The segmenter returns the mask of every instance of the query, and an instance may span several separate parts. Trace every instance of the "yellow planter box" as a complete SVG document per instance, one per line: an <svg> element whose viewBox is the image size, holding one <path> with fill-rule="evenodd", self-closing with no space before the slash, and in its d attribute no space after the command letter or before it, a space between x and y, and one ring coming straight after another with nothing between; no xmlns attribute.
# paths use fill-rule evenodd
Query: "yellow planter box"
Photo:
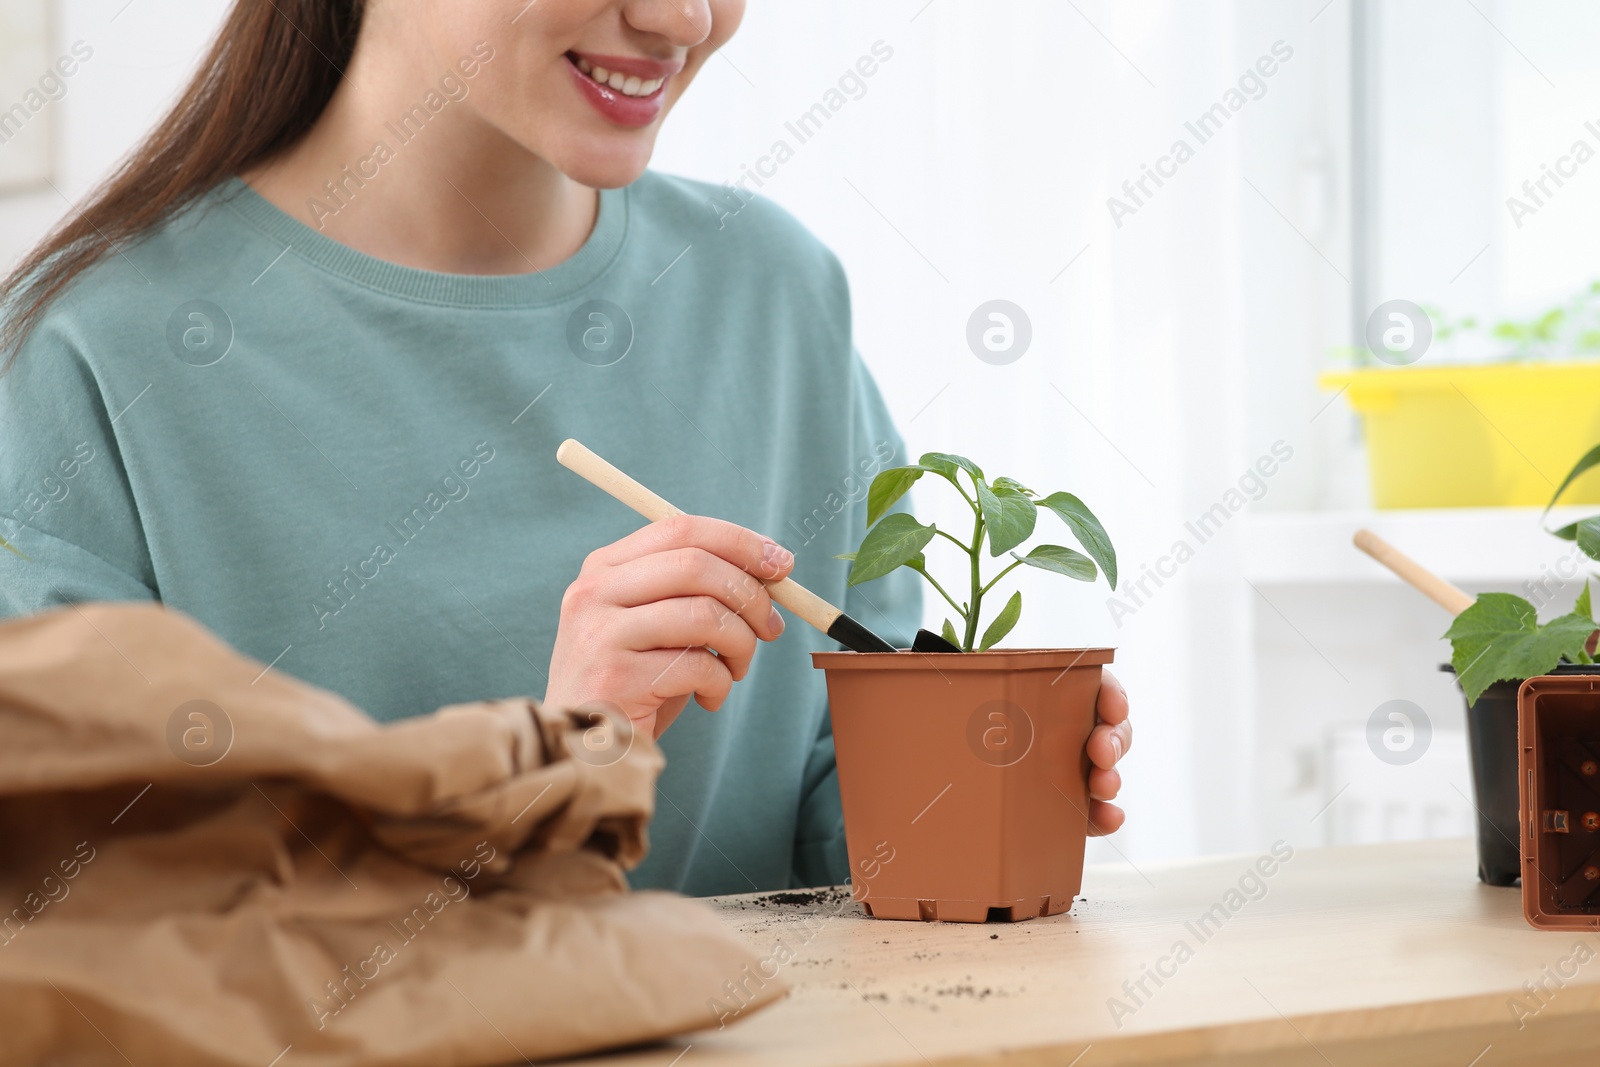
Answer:
<svg viewBox="0 0 1600 1067"><path fill-rule="evenodd" d="M1505 506L1544 506L1577 460L1600 440L1600 361L1356 369L1324 374L1318 384L1327 390L1344 390L1351 407L1363 417L1375 506L1382 508ZM1600 470L1585 473L1562 498L1562 503L1600 503Z"/></svg>

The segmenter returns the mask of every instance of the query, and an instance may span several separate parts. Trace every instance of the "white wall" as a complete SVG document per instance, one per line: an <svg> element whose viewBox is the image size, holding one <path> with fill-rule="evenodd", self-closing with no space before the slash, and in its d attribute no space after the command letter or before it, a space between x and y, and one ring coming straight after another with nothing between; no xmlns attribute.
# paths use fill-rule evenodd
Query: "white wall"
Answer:
<svg viewBox="0 0 1600 1067"><path fill-rule="evenodd" d="M162 114L190 74L201 50L208 44L227 5L221 0L62 0L51 0L49 7L53 45L48 52L51 61L68 54L79 41L93 53L66 82L66 91L30 121L54 123L55 162L51 184L0 195L0 265L11 264L68 209L68 201L81 195L138 141L139 136ZM31 4L34 0L0 0L0 6ZM9 106L16 98L5 97L0 106Z"/></svg>

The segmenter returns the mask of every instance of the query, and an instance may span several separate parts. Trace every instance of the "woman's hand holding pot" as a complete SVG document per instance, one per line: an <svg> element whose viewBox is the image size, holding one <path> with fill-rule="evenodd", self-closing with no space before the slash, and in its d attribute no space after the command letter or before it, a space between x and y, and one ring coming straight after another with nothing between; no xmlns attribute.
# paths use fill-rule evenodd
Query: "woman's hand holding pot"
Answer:
<svg viewBox="0 0 1600 1067"><path fill-rule="evenodd" d="M1114 767L1132 746L1132 727L1129 721L1129 703L1126 688L1108 671L1102 671L1102 682L1097 702L1097 722L1087 743L1087 751L1092 764L1089 779L1090 796L1089 829L1090 836L1101 836L1113 833L1123 825L1125 818L1123 808L1109 802L1117 797L1121 784L1120 774Z"/></svg>

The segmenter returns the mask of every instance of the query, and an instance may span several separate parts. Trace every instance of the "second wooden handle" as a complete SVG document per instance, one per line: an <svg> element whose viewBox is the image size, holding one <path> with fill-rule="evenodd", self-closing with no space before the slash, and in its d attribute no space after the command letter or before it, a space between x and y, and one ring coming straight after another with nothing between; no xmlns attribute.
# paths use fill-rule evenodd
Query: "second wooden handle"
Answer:
<svg viewBox="0 0 1600 1067"><path fill-rule="evenodd" d="M686 513L652 491L576 440L568 439L558 447L557 458L559 462L652 522ZM843 611L791 579L780 580L764 582L773 600L826 635Z"/></svg>
<svg viewBox="0 0 1600 1067"><path fill-rule="evenodd" d="M1425 568L1370 530L1360 529L1354 536L1354 545L1389 569L1404 581L1423 593L1453 615L1458 615L1476 601L1474 597Z"/></svg>

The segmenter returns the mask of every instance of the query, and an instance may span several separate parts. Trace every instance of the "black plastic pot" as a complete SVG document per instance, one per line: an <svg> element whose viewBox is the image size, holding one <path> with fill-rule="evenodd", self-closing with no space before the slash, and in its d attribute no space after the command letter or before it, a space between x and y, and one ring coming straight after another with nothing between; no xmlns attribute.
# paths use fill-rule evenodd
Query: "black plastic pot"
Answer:
<svg viewBox="0 0 1600 1067"><path fill-rule="evenodd" d="M1518 774L1517 695L1522 681L1496 681L1466 708L1467 730L1474 789L1480 881L1493 886L1512 886L1518 882L1521 871ZM1549 672L1556 675L1600 673L1600 666L1563 664ZM1455 674L1449 663L1439 669Z"/></svg>

